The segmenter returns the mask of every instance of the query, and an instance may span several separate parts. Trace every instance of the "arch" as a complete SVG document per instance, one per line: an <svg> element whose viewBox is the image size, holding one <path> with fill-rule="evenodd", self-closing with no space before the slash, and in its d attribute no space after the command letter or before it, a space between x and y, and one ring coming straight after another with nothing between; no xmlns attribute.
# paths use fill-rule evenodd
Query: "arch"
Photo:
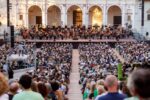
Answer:
<svg viewBox="0 0 150 100"><path fill-rule="evenodd" d="M80 7L76 5L74 5L70 6L67 10L67 25L70 26L74 25L77 26L81 26L82 24L82 11L81 7Z"/></svg>
<svg viewBox="0 0 150 100"><path fill-rule="evenodd" d="M81 11L83 11L82 7L79 5L71 5L67 7L67 13L69 9L73 7L75 7L76 9L76 7L81 9Z"/></svg>
<svg viewBox="0 0 150 100"><path fill-rule="evenodd" d="M47 25L54 26L60 26L61 24L61 10L58 6L54 5L50 6L47 10Z"/></svg>
<svg viewBox="0 0 150 100"><path fill-rule="evenodd" d="M90 7L88 12L89 14L89 24L93 26L95 25L102 26L103 20L103 15L102 8L96 5L95 5L91 7Z"/></svg>
<svg viewBox="0 0 150 100"><path fill-rule="evenodd" d="M116 5L113 5L109 7L107 11L108 19L107 17L108 23L108 24L117 26L121 24L122 24L122 13L120 12L122 12L120 7Z"/></svg>
<svg viewBox="0 0 150 100"><path fill-rule="evenodd" d="M150 7L147 11L147 14L150 14Z"/></svg>
<svg viewBox="0 0 150 100"><path fill-rule="evenodd" d="M35 5L31 6L30 7L28 10L29 24L30 25L36 25L37 24L42 25L42 10L39 6Z"/></svg>
<svg viewBox="0 0 150 100"><path fill-rule="evenodd" d="M88 8L88 12L91 8L96 7L100 8L103 12L103 8L101 6L97 5L92 5Z"/></svg>

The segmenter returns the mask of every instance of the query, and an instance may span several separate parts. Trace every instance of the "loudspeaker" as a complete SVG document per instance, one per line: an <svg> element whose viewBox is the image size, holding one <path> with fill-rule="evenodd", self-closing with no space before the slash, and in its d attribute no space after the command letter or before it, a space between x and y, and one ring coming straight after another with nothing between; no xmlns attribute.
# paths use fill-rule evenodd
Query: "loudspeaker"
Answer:
<svg viewBox="0 0 150 100"><path fill-rule="evenodd" d="M149 36L149 32L146 32L146 36Z"/></svg>
<svg viewBox="0 0 150 100"><path fill-rule="evenodd" d="M11 37L10 35L11 45L12 49L14 46L14 26L10 26L10 31Z"/></svg>

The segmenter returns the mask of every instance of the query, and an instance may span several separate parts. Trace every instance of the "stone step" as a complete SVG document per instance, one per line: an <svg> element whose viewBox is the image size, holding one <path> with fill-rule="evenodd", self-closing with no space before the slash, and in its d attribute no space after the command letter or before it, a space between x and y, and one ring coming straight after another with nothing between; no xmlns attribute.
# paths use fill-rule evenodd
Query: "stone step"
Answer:
<svg viewBox="0 0 150 100"><path fill-rule="evenodd" d="M75 49L73 51L72 57L73 55L72 64L72 71L70 75L70 83L69 87L68 96L69 100L82 100L81 87L78 83L79 79L80 79L79 68L78 64L79 62L79 51Z"/></svg>

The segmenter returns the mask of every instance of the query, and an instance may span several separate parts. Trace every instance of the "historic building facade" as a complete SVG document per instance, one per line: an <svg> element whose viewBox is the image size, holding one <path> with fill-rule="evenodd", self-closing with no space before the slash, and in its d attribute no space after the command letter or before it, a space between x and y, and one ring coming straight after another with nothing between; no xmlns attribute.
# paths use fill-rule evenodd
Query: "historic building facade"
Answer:
<svg viewBox="0 0 150 100"><path fill-rule="evenodd" d="M97 26L106 25L117 25L122 24L120 25L125 26L128 22L128 24L132 25L133 29L140 31L141 29L141 17L140 0L10 0L12 5L10 14L11 16L10 21L11 19L11 23L17 27L23 27L21 26L28 27L28 28L32 25L41 24L44 28L46 25L55 26L63 26L68 25L66 26L79 25L85 25L87 28L90 24L90 26L99 25ZM149 25L150 27L150 2L149 0L145 0L145 25L144 30L150 32ZM0 11L1 17L0 15L2 25L6 25L6 19L5 21L6 11L5 13L3 9L2 11L2 5L5 3L1 3L0 5L1 5ZM0 1L6 2L6 0L2 0Z"/></svg>

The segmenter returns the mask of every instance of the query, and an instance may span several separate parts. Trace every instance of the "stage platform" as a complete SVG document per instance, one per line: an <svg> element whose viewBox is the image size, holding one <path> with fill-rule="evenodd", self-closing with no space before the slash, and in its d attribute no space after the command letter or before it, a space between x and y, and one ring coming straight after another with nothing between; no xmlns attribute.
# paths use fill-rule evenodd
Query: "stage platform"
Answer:
<svg viewBox="0 0 150 100"><path fill-rule="evenodd" d="M108 42L133 42L137 40L134 39L118 39L120 40L112 39L103 39L99 40L91 39L92 40L86 39L72 40L73 39L61 40L37 40L25 39L27 40L21 39L16 39L15 42L22 42L23 41L28 43L32 42L31 43L35 42L33 43L46 43L44 42L51 43L93 43Z"/></svg>

